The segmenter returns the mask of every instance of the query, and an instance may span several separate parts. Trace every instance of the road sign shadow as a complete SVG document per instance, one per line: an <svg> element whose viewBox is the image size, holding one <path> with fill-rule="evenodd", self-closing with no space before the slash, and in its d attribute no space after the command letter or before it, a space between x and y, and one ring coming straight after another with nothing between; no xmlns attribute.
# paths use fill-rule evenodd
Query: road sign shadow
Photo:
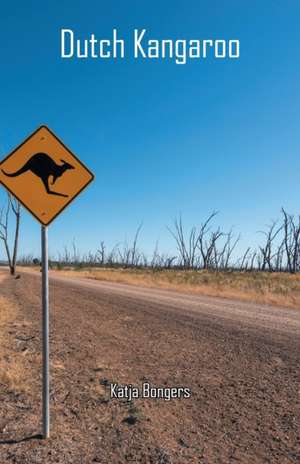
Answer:
<svg viewBox="0 0 300 464"><path fill-rule="evenodd" d="M12 439L0 440L0 446L3 445L13 445L32 440L42 440L43 438L44 437L40 434L34 434L36 435L31 435L18 439Z"/></svg>

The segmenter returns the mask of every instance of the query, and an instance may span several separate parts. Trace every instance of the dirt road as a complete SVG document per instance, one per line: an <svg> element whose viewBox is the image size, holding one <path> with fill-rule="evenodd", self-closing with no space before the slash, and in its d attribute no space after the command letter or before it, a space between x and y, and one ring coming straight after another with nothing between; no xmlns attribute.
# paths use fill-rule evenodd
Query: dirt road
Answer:
<svg viewBox="0 0 300 464"><path fill-rule="evenodd" d="M55 276L51 276L51 373L52 436L48 442L32 437L40 432L40 276L26 273L18 280L6 277L0 286L0 295L17 309L17 316L0 328L8 333L9 339L1 348L2 358L21 359L24 370L23 389L6 386L1 380L0 462L21 464L50 463L86 464L95 463L119 464L128 462L162 464L207 463L295 463L300 461L300 385L299 380L300 310L277 308L214 298L187 295L166 291ZM185 387L191 389L191 397L171 400L135 399L130 402L110 397L110 384L131 384L140 388L146 382L159 387Z"/></svg>

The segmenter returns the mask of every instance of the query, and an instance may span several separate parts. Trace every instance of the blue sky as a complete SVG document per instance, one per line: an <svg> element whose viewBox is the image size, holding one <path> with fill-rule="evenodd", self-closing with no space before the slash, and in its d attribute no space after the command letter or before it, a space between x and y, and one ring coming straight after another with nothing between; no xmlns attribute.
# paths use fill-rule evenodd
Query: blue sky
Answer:
<svg viewBox="0 0 300 464"><path fill-rule="evenodd" d="M50 250L52 254L75 239L80 250L96 249L101 239L109 245L131 237L139 223L144 222L141 247L150 252L158 238L162 251L171 251L175 248L165 227L181 212L186 226L197 225L213 210L220 211L218 221L226 230L232 226L242 234L241 248L258 241L257 231L279 215L281 206L294 213L300 213L299 194L300 159L299 154L300 67L299 52L300 35L299 28L300 4L297 0L233 1L121 1L68 1L20 1L6 2L1 6L0 29L0 152L3 157L41 124L47 124L96 175L96 180L50 227ZM150 61L135 60L129 56L123 60L61 60L60 55L60 28L71 28L82 38L94 33L99 38L109 36L114 27L128 42L135 28L145 28L153 38L239 39L241 44L240 60L196 60L180 66L168 60ZM21 253L39 254L39 224L25 212L22 221Z"/></svg>

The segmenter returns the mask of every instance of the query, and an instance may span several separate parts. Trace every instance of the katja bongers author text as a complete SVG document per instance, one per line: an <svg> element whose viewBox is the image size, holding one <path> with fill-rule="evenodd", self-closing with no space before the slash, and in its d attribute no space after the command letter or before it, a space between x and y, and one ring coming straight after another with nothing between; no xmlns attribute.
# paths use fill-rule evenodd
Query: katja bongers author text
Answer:
<svg viewBox="0 0 300 464"><path fill-rule="evenodd" d="M93 33L84 38L80 37L71 29L61 29L61 58L66 59L99 59L103 60L116 59L123 59L129 56L141 60L172 60L179 65L184 65L190 60L211 58L216 59L238 59L240 56L240 41L236 39L231 39L227 40L221 39L192 39L188 40L182 39L159 39L153 38L147 29L134 29L131 40L122 38L117 29L113 29L110 37L104 38L99 38Z"/></svg>

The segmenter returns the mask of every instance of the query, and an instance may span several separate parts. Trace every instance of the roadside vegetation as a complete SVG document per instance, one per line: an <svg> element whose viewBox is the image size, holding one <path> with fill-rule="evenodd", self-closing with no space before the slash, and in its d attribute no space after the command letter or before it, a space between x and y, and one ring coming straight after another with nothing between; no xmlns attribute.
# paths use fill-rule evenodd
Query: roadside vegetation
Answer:
<svg viewBox="0 0 300 464"><path fill-rule="evenodd" d="M199 227L193 227L187 232L184 227L181 216L175 220L168 230L174 242L176 251L173 255L159 252L157 243L151 257L147 256L139 247L142 223L138 228L132 241L116 245L109 250L102 240L98 249L81 255L74 240L71 247L65 246L63 252L58 252L56 257L50 258L50 265L59 270L67 266L71 266L75 268L96 267L110 268L166 270L164 269L183 270L238 271L283 272L294 274L300 271L300 217L295 217L281 209L281 220L272 222L268 228L257 233L262 237L260 245L256 248L249 246L240 256L236 256L236 248L241 236L235 234L232 230L224 231L218 226L212 225L217 213L213 212ZM35 258L31 255L23 255L19 260L20 265L39 264L39 258Z"/></svg>
<svg viewBox="0 0 300 464"><path fill-rule="evenodd" d="M72 276L79 276L99 280L162 288L213 296L232 298L290 307L300 307L300 217L296 218L281 209L281 220L271 223L267 229L257 233L262 237L261 244L255 249L248 247L241 256L236 256L236 250L240 237L231 230L226 232L214 224L218 213L214 212L198 227L193 227L186 232L181 217L177 218L168 229L176 248L176 254L170 255L160 253L157 244L151 257L144 254L139 245L142 229L141 223L131 241L108 249L103 240L95 252L81 254L74 241L71 247L67 247L49 262L51 269ZM21 257L19 264L25 266L40 265L39 259L29 255Z"/></svg>
<svg viewBox="0 0 300 464"><path fill-rule="evenodd" d="M18 336L17 330L21 324L18 320L17 308L9 299L2 295L0 295L0 305L1 309L0 314L0 347L2 355L0 362L0 391L1 395L6 394L18 394L26 389L26 385L24 382L25 370L24 359L17 354L16 346L21 340L21 333L19 339ZM1 286L4 279L4 275L0 275L0 282ZM9 348L13 346L14 350Z"/></svg>
<svg viewBox="0 0 300 464"><path fill-rule="evenodd" d="M15 275L16 271L18 248L20 231L21 209L21 205L11 194L7 194L6 205L0 209L0 239L3 243L9 269L10 275Z"/></svg>
<svg viewBox="0 0 300 464"><path fill-rule="evenodd" d="M250 301L257 303L269 304L286 307L300 308L300 274L259 272L255 271L250 272L232 271L217 271L204 270L196 271L188 270L184 271L171 269L167 270L136 269L132 268L127 269L115 268L75 268L70 265L60 269L59 274L75 278L80 277L107 282L123 283L133 285L179 291L194 294ZM34 268L39 271L38 267Z"/></svg>

